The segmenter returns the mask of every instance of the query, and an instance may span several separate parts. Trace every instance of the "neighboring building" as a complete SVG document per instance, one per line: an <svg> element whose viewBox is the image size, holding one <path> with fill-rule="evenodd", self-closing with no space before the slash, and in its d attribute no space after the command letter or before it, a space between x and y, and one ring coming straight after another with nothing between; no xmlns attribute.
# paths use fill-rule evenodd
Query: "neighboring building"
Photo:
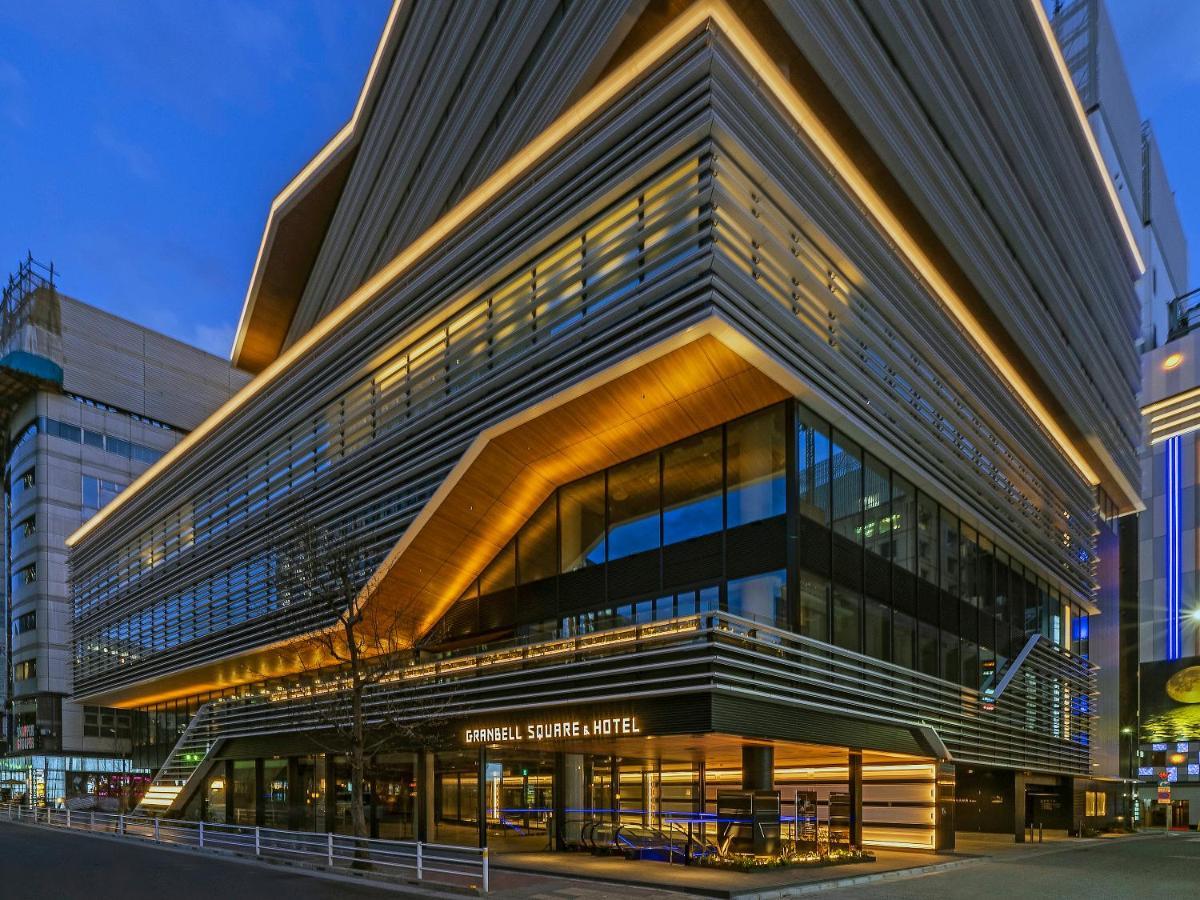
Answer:
<svg viewBox="0 0 1200 900"><path fill-rule="evenodd" d="M1200 395L1200 330L1178 329L1167 344L1143 356L1144 387L1143 404L1149 441L1142 454L1146 512L1141 516L1140 721L1138 775L1143 783L1139 791L1143 809L1154 824L1167 824L1163 811L1169 809L1170 823L1180 827L1200 825L1200 565L1197 560L1200 536L1196 488L1200 474L1200 418L1197 414L1197 399ZM1168 797L1159 793L1160 782L1168 785Z"/></svg>
<svg viewBox="0 0 1200 900"><path fill-rule="evenodd" d="M1200 385L1194 336L1189 332L1200 320L1194 311L1200 295L1189 293L1188 248L1177 207L1150 123L1140 117L1110 21L1102 0L1078 0L1058 9L1052 21L1108 171L1134 230L1147 269L1137 283L1142 319L1143 395L1148 441L1142 449L1143 514L1120 521L1125 548L1139 542L1136 570L1130 552L1121 559L1128 567L1116 605L1110 609L1104 596L1098 597L1104 620L1121 626L1092 632L1092 660L1100 666L1100 772L1130 777L1137 767L1143 780L1157 781L1160 772L1181 783L1175 790L1173 815L1195 825L1200 818L1200 727L1174 732L1163 723L1181 720L1162 711L1160 692L1162 671L1180 664L1173 661L1200 654L1192 639L1200 630L1200 619L1192 618L1191 606L1197 602L1196 517L1190 493L1196 478L1196 456L1189 407ZM1161 816L1155 784L1142 786L1139 818L1148 810ZM1140 753L1132 757L1138 728L1138 661L1146 666L1141 680Z"/></svg>
<svg viewBox="0 0 1200 900"><path fill-rule="evenodd" d="M496 17L467 4L395 4L353 119L274 202L234 347L234 361L257 378L70 538L78 702L132 710L135 762L159 770L143 809L217 820L343 830L348 770L336 752L319 750L334 674L312 679L303 638L332 622L319 596L291 589L289 548L301 529L349 535L370 558L359 603L395 616L393 677L371 690L371 704L446 723L443 747L398 747L373 761L371 819L375 832L514 849L574 846L614 824L708 829L738 791L778 790L785 815L815 807L856 845L952 847L955 828L1022 833L1027 820L1062 829L1112 820L1119 790L1094 774L1095 668L1087 661L1096 597L1118 591L1114 521L1138 507L1137 242L1099 159L1040 4L847 4L836 2L510 4Z"/></svg>
<svg viewBox="0 0 1200 900"><path fill-rule="evenodd" d="M65 296L56 290L52 272L29 258L7 284L0 321L0 395L4 418L6 499L3 522L6 544L4 721L7 753L0 760L0 795L38 803L118 803L125 794L139 795L148 775L130 766L130 712L71 701L73 656L66 537L140 475L247 380L226 361Z"/></svg>
<svg viewBox="0 0 1200 900"><path fill-rule="evenodd" d="M1065 5L1057 2L1053 22L1063 53L1094 134L1101 155L1134 234L1146 269L1136 284L1141 306L1141 350L1149 351L1168 341L1172 327L1169 309L1171 301L1188 289L1188 258L1186 236L1150 121L1141 118L1104 0L1076 0Z"/></svg>
<svg viewBox="0 0 1200 900"><path fill-rule="evenodd" d="M1064 5L1056 2L1053 24L1105 166L1137 241L1146 269L1135 285L1141 305L1140 349L1147 354L1176 335L1172 301L1188 289L1188 259L1186 239L1151 124L1140 116L1108 13L1102 0L1078 0ZM1154 516L1126 516L1113 525L1111 540L1123 543L1121 589L1097 595L1103 623L1091 634L1091 660L1099 666L1100 701L1095 750L1098 774L1130 778L1136 766L1129 737L1137 726L1138 682L1138 660L1158 659L1138 633L1146 633L1148 619L1163 612L1161 591L1156 606L1149 596L1139 602L1139 593L1152 585L1160 566L1144 553L1135 553L1139 530L1148 535ZM1144 481L1142 488L1147 509L1153 509L1153 483Z"/></svg>

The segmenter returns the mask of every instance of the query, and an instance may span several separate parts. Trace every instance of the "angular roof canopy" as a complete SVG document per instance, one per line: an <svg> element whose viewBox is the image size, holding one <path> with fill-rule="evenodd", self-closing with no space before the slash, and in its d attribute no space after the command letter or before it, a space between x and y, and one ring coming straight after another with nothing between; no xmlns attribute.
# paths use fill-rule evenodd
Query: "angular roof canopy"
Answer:
<svg viewBox="0 0 1200 900"><path fill-rule="evenodd" d="M360 604L381 604L395 633L397 646L409 645L430 629L536 510L554 488L779 401L804 389L793 375L723 319L713 316L519 413L480 434L399 541L359 599ZM315 659L318 650L310 637L300 637L86 699L127 707L308 670L331 660Z"/></svg>

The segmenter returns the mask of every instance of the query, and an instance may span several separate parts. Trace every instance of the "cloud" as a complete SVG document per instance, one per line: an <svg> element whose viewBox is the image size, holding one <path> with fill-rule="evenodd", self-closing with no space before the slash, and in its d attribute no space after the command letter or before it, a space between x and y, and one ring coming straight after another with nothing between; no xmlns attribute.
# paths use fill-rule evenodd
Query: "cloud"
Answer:
<svg viewBox="0 0 1200 900"><path fill-rule="evenodd" d="M214 326L198 323L194 327L193 334L188 342L201 349L221 357L228 357L234 340L235 329L232 324L224 323Z"/></svg>
<svg viewBox="0 0 1200 900"><path fill-rule="evenodd" d="M94 136L99 146L121 161L133 176L144 182L156 182L159 178L159 171L152 154L139 145L123 138L108 125L100 124L94 130Z"/></svg>

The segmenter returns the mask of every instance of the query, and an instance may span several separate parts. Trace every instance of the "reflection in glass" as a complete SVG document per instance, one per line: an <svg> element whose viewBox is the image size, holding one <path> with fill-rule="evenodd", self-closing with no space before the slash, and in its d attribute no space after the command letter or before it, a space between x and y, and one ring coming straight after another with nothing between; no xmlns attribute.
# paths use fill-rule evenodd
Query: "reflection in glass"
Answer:
<svg viewBox="0 0 1200 900"><path fill-rule="evenodd" d="M836 645L849 650L860 651L861 614L862 600L858 593L835 585L833 591L833 640Z"/></svg>
<svg viewBox="0 0 1200 900"><path fill-rule="evenodd" d="M937 504L925 494L920 493L917 500L917 567L918 577L934 586L938 584L937 531L938 511Z"/></svg>
<svg viewBox="0 0 1200 900"><path fill-rule="evenodd" d="M664 543L669 544L720 531L722 527L722 473L721 430L717 428L685 440L665 450L663 456L663 484L664 506L663 521Z"/></svg>
<svg viewBox="0 0 1200 900"><path fill-rule="evenodd" d="M832 511L834 532L860 544L862 533L862 450L835 431L832 449Z"/></svg>
<svg viewBox="0 0 1200 900"><path fill-rule="evenodd" d="M521 582L526 583L549 577L557 573L556 498L552 492L548 498L526 523L518 534L519 563Z"/></svg>
<svg viewBox="0 0 1200 900"><path fill-rule="evenodd" d="M515 586L516 542L512 539L488 565L480 575L480 591L483 595Z"/></svg>
<svg viewBox="0 0 1200 900"><path fill-rule="evenodd" d="M810 572L801 570L799 574L800 633L813 639L828 642L830 638L829 629L829 588L827 580Z"/></svg>
<svg viewBox="0 0 1200 900"><path fill-rule="evenodd" d="M605 553L604 541L605 525L604 498L604 473L600 472L566 486L560 492L561 548L562 571L567 572L604 563Z"/></svg>
<svg viewBox="0 0 1200 900"><path fill-rule="evenodd" d="M891 656L891 612L888 605L869 596L864 599L865 615L865 637L866 641L864 651L867 655L884 660L889 660Z"/></svg>
<svg viewBox="0 0 1200 900"><path fill-rule="evenodd" d="M830 516L830 447L828 428L822 420L800 405L797 410L798 511L802 515L828 527Z"/></svg>
<svg viewBox="0 0 1200 900"><path fill-rule="evenodd" d="M948 592L956 597L960 596L959 591L958 566L959 556L959 523L957 517L949 513L945 508L940 508L939 531L941 538L941 568L939 584L942 590Z"/></svg>
<svg viewBox="0 0 1200 900"><path fill-rule="evenodd" d="M893 662L904 667L914 668L914 660L915 621L911 615L897 610L894 614L893 637Z"/></svg>
<svg viewBox="0 0 1200 900"><path fill-rule="evenodd" d="M916 572L916 493L912 484L893 472L892 477L892 523L893 561L901 568L909 572Z"/></svg>
<svg viewBox="0 0 1200 900"><path fill-rule="evenodd" d="M610 560L657 548L659 544L659 454L650 454L612 468L609 472L608 491L609 526L608 549Z"/></svg>
<svg viewBox="0 0 1200 900"><path fill-rule="evenodd" d="M889 470L878 460L868 454L864 458L863 487L863 505L864 511L863 534L864 543L867 550L884 559L892 559L892 527L891 496Z"/></svg>
<svg viewBox="0 0 1200 900"><path fill-rule="evenodd" d="M728 486L728 527L733 527L783 514L786 504L785 420L783 406L776 406L729 424L726 429Z"/></svg>
<svg viewBox="0 0 1200 900"><path fill-rule="evenodd" d="M786 602L786 573L782 570L728 581L727 587L728 607L729 613L769 625L783 624L785 618Z"/></svg>

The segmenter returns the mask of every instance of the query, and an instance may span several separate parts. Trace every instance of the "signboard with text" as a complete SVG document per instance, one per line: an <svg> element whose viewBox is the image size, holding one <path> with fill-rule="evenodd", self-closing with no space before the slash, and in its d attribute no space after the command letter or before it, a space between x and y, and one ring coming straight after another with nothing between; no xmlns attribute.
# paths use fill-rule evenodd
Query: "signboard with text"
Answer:
<svg viewBox="0 0 1200 900"><path fill-rule="evenodd" d="M514 717L510 721L482 726L468 726L463 733L463 742L468 745L491 744L511 744L552 740L638 736L643 733L637 716L604 716L583 718L570 716L550 717L540 716Z"/></svg>

